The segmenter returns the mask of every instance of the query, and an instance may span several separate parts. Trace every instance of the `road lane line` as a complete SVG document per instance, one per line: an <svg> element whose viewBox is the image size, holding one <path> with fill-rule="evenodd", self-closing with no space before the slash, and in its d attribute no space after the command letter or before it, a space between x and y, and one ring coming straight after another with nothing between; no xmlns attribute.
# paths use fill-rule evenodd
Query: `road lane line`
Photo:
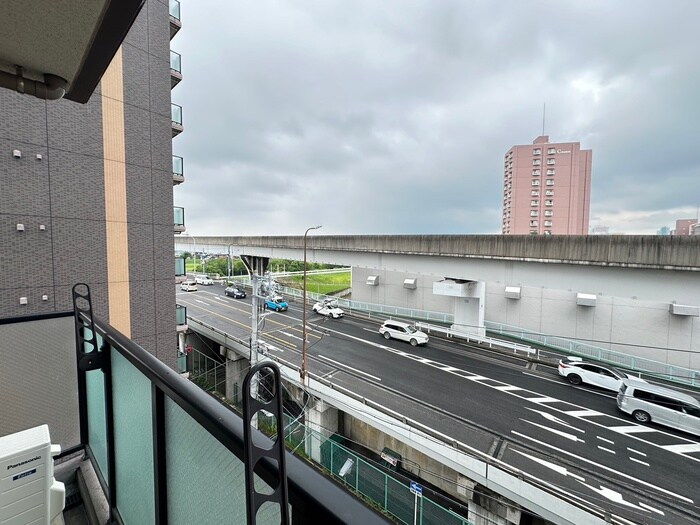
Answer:
<svg viewBox="0 0 700 525"><path fill-rule="evenodd" d="M644 457L647 457L647 454L643 452L639 451L629 447L627 447L627 450L633 453L640 455Z"/></svg>
<svg viewBox="0 0 700 525"><path fill-rule="evenodd" d="M561 448L523 434L514 430L510 430L512 434L534 442L540 445L557 451L558 454L564 454L578 459L579 460L592 465L598 468L615 474L621 477L635 482L663 493L677 498L690 504L694 504L694 500L685 496L670 491L624 473L616 469L614 469L588 459L578 454L574 454Z"/></svg>
<svg viewBox="0 0 700 525"><path fill-rule="evenodd" d="M649 467L650 465L649 463L645 462L630 456L629 459L632 461L643 465Z"/></svg>
<svg viewBox="0 0 700 525"><path fill-rule="evenodd" d="M644 509L653 512L657 513L663 516L665 514L664 512L660 510L650 506L642 502L639 502L639 506Z"/></svg>
<svg viewBox="0 0 700 525"><path fill-rule="evenodd" d="M535 403L543 403L560 402L561 400L550 397L535 397L531 398L523 398L526 400Z"/></svg>
<svg viewBox="0 0 700 525"><path fill-rule="evenodd" d="M614 446L615 442L611 440L600 436L596 436L596 438L607 443L612 444L613 444Z"/></svg>
<svg viewBox="0 0 700 525"><path fill-rule="evenodd" d="M572 426L568 423L560 419L554 415L548 412L534 409L525 406L526 409L539 414L546 419L550 421L567 427L568 428L576 431L585 434L585 430L577 428Z"/></svg>
<svg viewBox="0 0 700 525"><path fill-rule="evenodd" d="M645 433L652 432L656 432L656 430L652 428L635 425L626 425L624 426L609 427L609 430L620 433L624 434Z"/></svg>
<svg viewBox="0 0 700 525"><path fill-rule="evenodd" d="M579 418L595 416L601 416L605 415L605 414L592 410L585 409L585 410L564 411L564 413L573 417Z"/></svg>
<svg viewBox="0 0 700 525"><path fill-rule="evenodd" d="M367 373L363 371L357 369L327 357L319 354L317 357L321 359L332 363L336 365L341 367L346 368L355 372L379 381L381 381L381 378Z"/></svg>
<svg viewBox="0 0 700 525"><path fill-rule="evenodd" d="M211 306L212 305L208 303L199 299L195 299L193 300L199 303L203 304L207 306Z"/></svg>
<svg viewBox="0 0 700 525"><path fill-rule="evenodd" d="M516 386L510 385L505 385L501 386L494 386L495 389L505 392L510 392L518 390L524 390L521 388Z"/></svg>
<svg viewBox="0 0 700 525"><path fill-rule="evenodd" d="M610 449L603 447L599 445L596 447L601 450L612 454L616 454L616 452Z"/></svg>
<svg viewBox="0 0 700 525"><path fill-rule="evenodd" d="M572 434L571 434L533 422L519 417L520 420L555 434L572 441L577 442L585 443L585 441Z"/></svg>
<svg viewBox="0 0 700 525"><path fill-rule="evenodd" d="M659 445L666 450L677 453L682 454L700 452L700 443L692 443L688 444L664 445Z"/></svg>

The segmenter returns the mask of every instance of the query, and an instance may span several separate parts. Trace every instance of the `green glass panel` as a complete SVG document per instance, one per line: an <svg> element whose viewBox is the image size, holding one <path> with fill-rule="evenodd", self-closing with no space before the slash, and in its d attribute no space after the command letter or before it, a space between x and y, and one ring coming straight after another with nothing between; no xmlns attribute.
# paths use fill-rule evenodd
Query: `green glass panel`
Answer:
<svg viewBox="0 0 700 525"><path fill-rule="evenodd" d="M116 351L112 351L112 379L114 422L115 467L117 496L117 507L125 524L129 525L148 524L154 523L155 517L154 498L153 445L151 383L144 375Z"/></svg>
<svg viewBox="0 0 700 525"><path fill-rule="evenodd" d="M189 525L194 523L201 525L237 524L246 522L245 467L243 461L229 451L199 424L170 399L165 400L166 421L166 464L168 495L168 520L170 525ZM257 524L279 524L280 518L278 506L262 508L258 515ZM256 477L256 489L263 493L269 493L269 488L265 489L262 481ZM238 417L232 413L231 418Z"/></svg>
<svg viewBox="0 0 700 525"><path fill-rule="evenodd" d="M104 386L104 373L100 370L94 370L86 372L87 411L88 415L88 435L89 445L105 482L108 480L109 473L108 468L106 445L105 393ZM97 345L99 349L102 344L102 337L97 333Z"/></svg>

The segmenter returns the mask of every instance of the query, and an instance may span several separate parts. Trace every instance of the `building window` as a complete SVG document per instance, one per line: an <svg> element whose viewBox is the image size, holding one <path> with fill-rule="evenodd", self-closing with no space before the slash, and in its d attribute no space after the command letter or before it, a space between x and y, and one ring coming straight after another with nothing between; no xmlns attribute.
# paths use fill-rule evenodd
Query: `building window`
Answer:
<svg viewBox="0 0 700 525"><path fill-rule="evenodd" d="M541 173L540 169L533 169L532 174L534 176L539 176Z"/></svg>
<svg viewBox="0 0 700 525"><path fill-rule="evenodd" d="M538 186L540 185L540 181L538 180L532 180L531 184L533 185L531 186ZM549 182L548 180L547 182Z"/></svg>
<svg viewBox="0 0 700 525"><path fill-rule="evenodd" d="M544 215L548 217L552 217L553 215L553 211L551 210L546 210L544 214Z"/></svg>
<svg viewBox="0 0 700 525"><path fill-rule="evenodd" d="M554 165L555 163L555 159L553 158L548 158L547 161L547 165Z"/></svg>
<svg viewBox="0 0 700 525"><path fill-rule="evenodd" d="M537 217L538 215L538 211L534 210L533 209L530 213L530 216L533 217Z"/></svg>
<svg viewBox="0 0 700 525"><path fill-rule="evenodd" d="M554 175L555 173L555 169L551 168L549 169L547 169L547 175Z"/></svg>
<svg viewBox="0 0 700 525"><path fill-rule="evenodd" d="M552 206L553 204L553 200L549 199L550 200L546 200L545 203L546 206Z"/></svg>
<svg viewBox="0 0 700 525"><path fill-rule="evenodd" d="M552 196L554 195L554 191L552 190L546 190L545 195L548 196Z"/></svg>
<svg viewBox="0 0 700 525"><path fill-rule="evenodd" d="M556 153L556 149L554 148L548 148L547 150L547 154L554 154Z"/></svg>
<svg viewBox="0 0 700 525"><path fill-rule="evenodd" d="M552 221L550 220L545 220L544 222L544 226L547 227L552 227Z"/></svg>
<svg viewBox="0 0 700 525"><path fill-rule="evenodd" d="M537 200L532 200L531 202L531 206L537 206L539 205L539 201Z"/></svg>
<svg viewBox="0 0 700 525"><path fill-rule="evenodd" d="M537 166L541 165L541 160L539 159L533 159L533 165Z"/></svg>
<svg viewBox="0 0 700 525"><path fill-rule="evenodd" d="M535 149L534 149L532 153L534 155L541 155L541 149L539 148Z"/></svg>
<svg viewBox="0 0 700 525"><path fill-rule="evenodd" d="M539 190L531 190L531 196L539 196Z"/></svg>
<svg viewBox="0 0 700 525"><path fill-rule="evenodd" d="M530 222L530 226L533 227L539 226L538 225L538 221L536 220L531 220Z"/></svg>
<svg viewBox="0 0 700 525"><path fill-rule="evenodd" d="M548 186L552 186L554 185L554 181L551 179L550 179L546 181L546 185ZM532 181L534 182L538 182L539 185L539 181Z"/></svg>

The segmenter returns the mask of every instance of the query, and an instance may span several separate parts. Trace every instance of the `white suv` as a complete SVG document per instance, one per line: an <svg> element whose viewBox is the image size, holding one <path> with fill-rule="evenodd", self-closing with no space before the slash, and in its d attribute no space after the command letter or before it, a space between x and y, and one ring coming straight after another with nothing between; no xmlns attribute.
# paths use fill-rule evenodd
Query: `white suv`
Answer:
<svg viewBox="0 0 700 525"><path fill-rule="evenodd" d="M213 285L213 281L210 277L206 276L196 276L195 279L197 284L206 285Z"/></svg>
<svg viewBox="0 0 700 525"><path fill-rule="evenodd" d="M417 329L411 324L399 321L388 320L383 323L379 329L379 333L387 340L393 338L404 341L409 342L412 346L423 345L427 344L429 340L428 335Z"/></svg>

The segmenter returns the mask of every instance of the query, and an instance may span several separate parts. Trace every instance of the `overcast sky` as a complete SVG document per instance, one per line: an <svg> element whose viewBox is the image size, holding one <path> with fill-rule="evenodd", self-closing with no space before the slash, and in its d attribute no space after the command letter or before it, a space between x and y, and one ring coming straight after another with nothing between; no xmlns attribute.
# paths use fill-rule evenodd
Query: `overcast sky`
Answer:
<svg viewBox="0 0 700 525"><path fill-rule="evenodd" d="M319 234L500 234L503 181L503 155L514 144L529 144L542 132L542 103L546 103L546 132L553 142L580 141L582 148L593 150L591 226L607 225L612 233L652 234L680 218L697 217L700 192L700 0L658 2L641 0L522 1L518 0L181 0L183 27L170 46L182 55L183 81L172 91L173 102L182 106L185 131L173 141L173 154L184 157L186 182L175 189L175 204L185 207L187 232L196 235L301 235L307 227L322 224Z"/></svg>

